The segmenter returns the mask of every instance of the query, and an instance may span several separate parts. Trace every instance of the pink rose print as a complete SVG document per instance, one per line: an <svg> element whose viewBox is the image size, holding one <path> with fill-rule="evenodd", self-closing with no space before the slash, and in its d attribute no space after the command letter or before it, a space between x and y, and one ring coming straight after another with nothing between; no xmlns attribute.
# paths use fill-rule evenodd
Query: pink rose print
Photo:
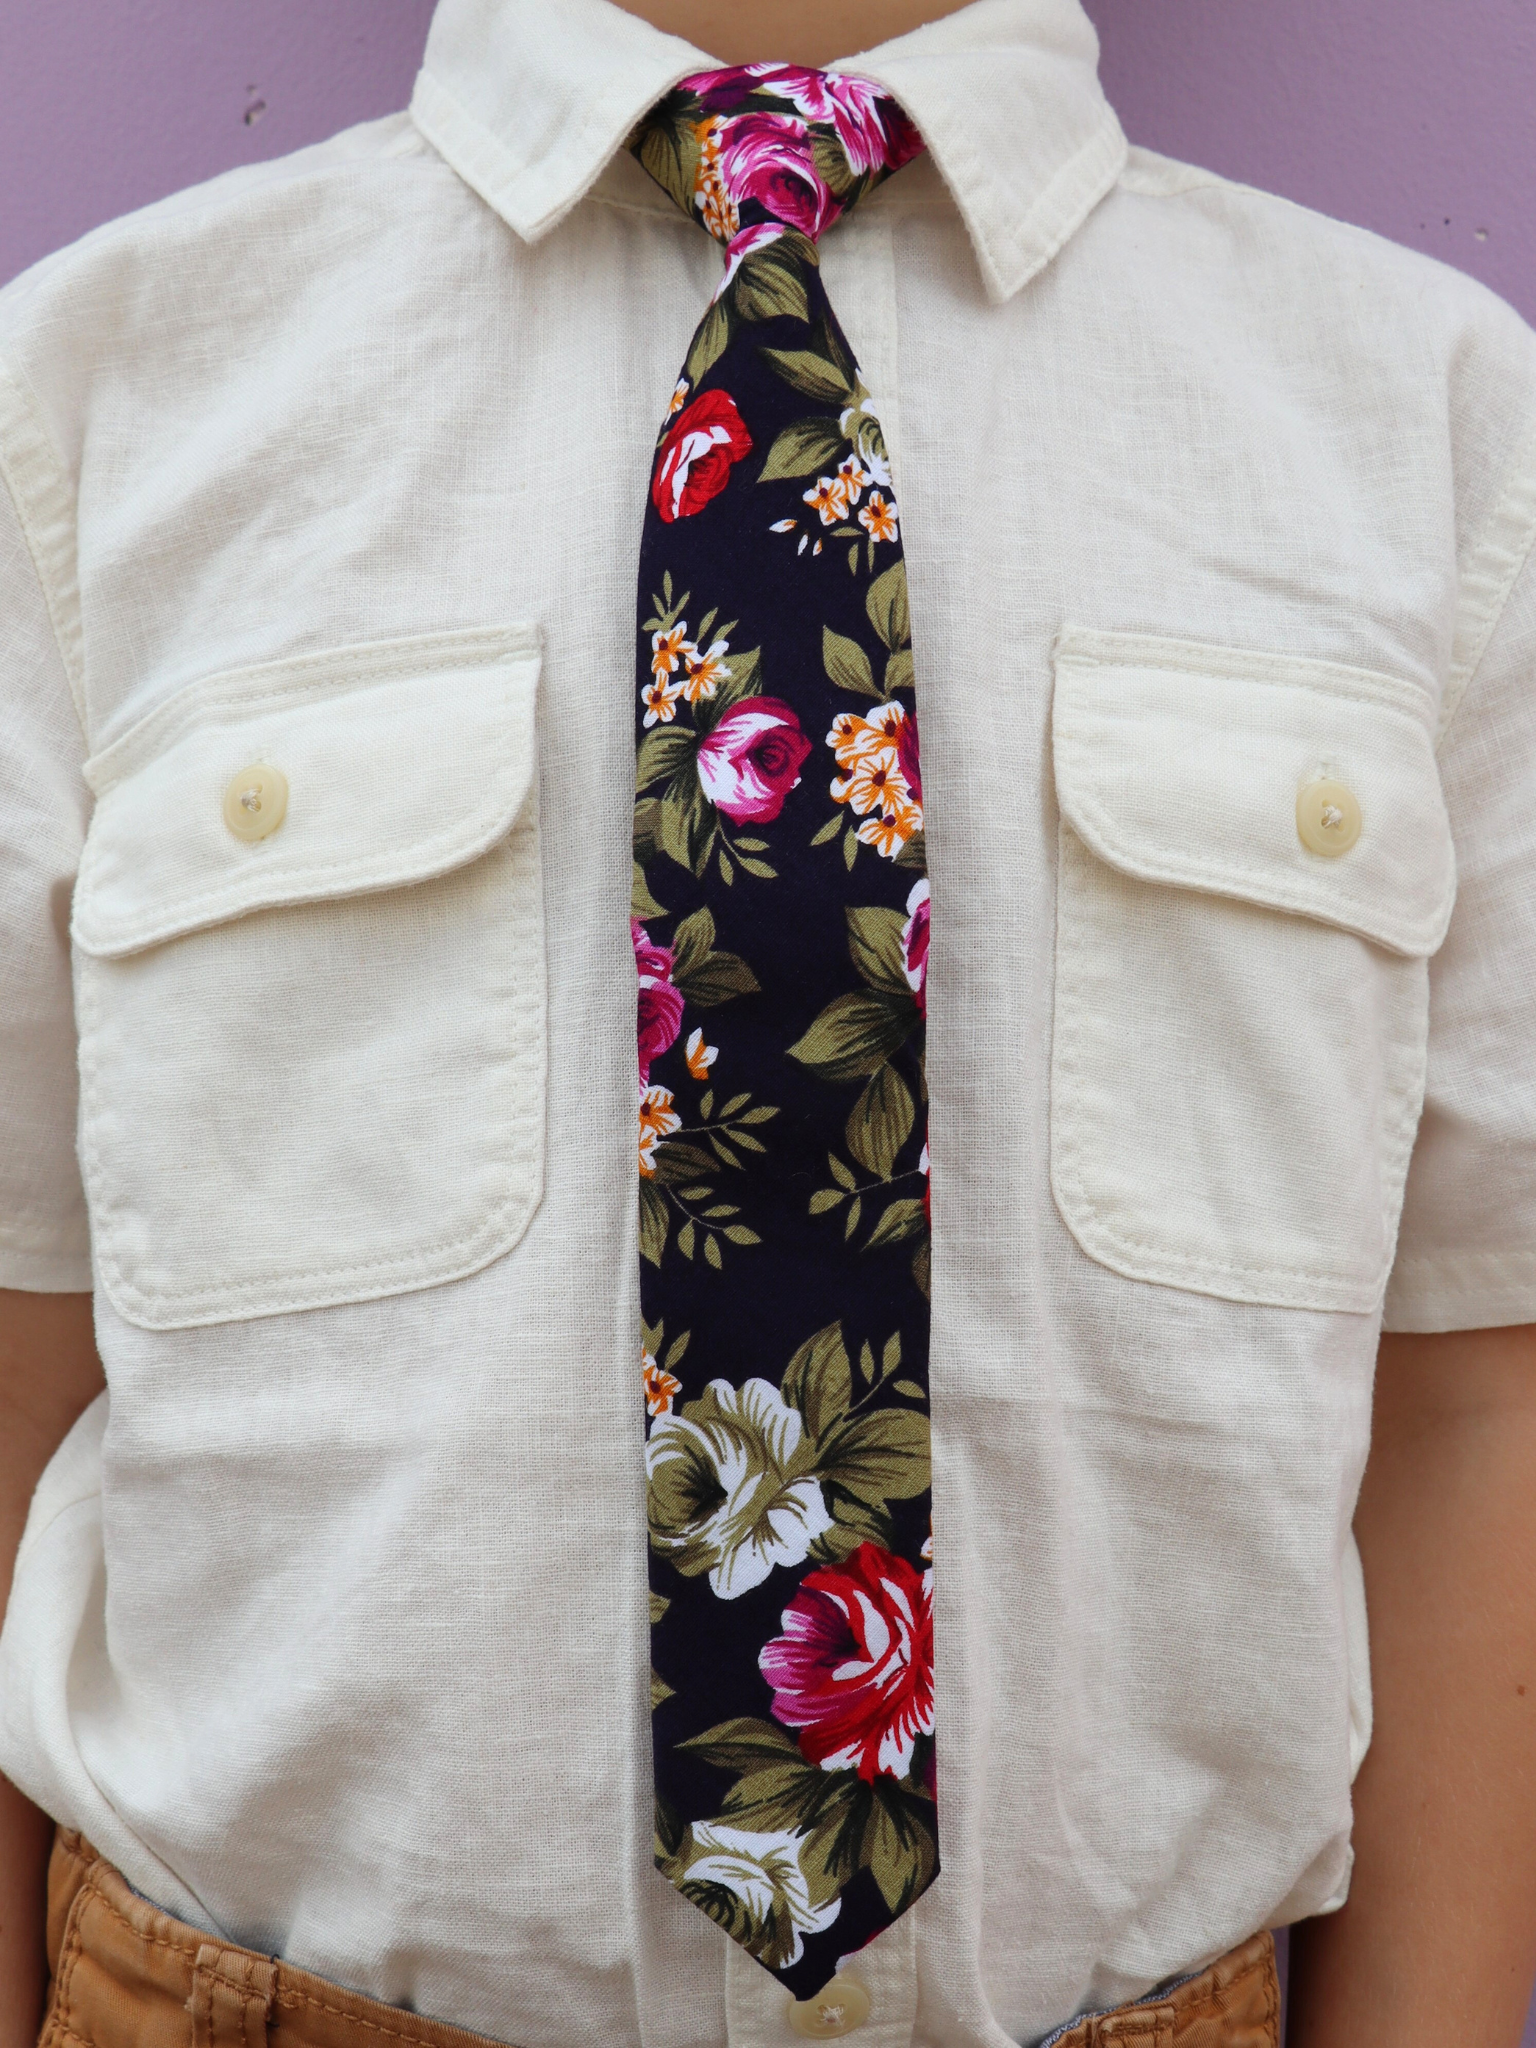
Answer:
<svg viewBox="0 0 1536 2048"><path fill-rule="evenodd" d="M700 106L708 113L728 112L741 104L749 95L760 87L765 77L786 68L771 60L752 64L726 67L700 77Z"/></svg>
<svg viewBox="0 0 1536 2048"><path fill-rule="evenodd" d="M631 919L631 934L639 985L637 1046L640 1086L648 1086L651 1063L669 1050L679 1034L683 1011L683 997L672 981L673 954L654 944L639 921Z"/></svg>
<svg viewBox="0 0 1536 2048"><path fill-rule="evenodd" d="M881 166L887 161L888 144L878 105L881 89L869 80L828 73L825 78L828 113L811 117L832 120L852 171L857 175Z"/></svg>
<svg viewBox="0 0 1536 2048"><path fill-rule="evenodd" d="M894 100L886 99L882 104L880 115L885 135L884 160L890 171L894 172L921 153L925 146L922 135L900 106Z"/></svg>
<svg viewBox="0 0 1536 2048"><path fill-rule="evenodd" d="M714 389L704 392L676 416L663 441L652 486L652 500L662 519L669 523L695 514L726 488L733 465L749 453L754 443L730 394Z"/></svg>
<svg viewBox="0 0 1536 2048"><path fill-rule="evenodd" d="M799 784L801 767L812 748L791 705L778 698L749 696L729 708L700 744L696 758L699 781L707 797L735 824L770 822L778 817L789 792Z"/></svg>
<svg viewBox="0 0 1536 2048"><path fill-rule="evenodd" d="M926 1016L926 986L930 933L930 885L925 877L915 884L907 899L907 917L902 930L903 960L905 976L914 994L920 1013Z"/></svg>
<svg viewBox="0 0 1536 2048"><path fill-rule="evenodd" d="M871 80L768 61L724 69L713 76L702 103L710 112L730 112L756 90L788 100L807 121L833 124L855 175L889 164L894 170L922 149L921 136L893 102L887 102L883 117L878 103L883 90Z"/></svg>
<svg viewBox="0 0 1536 2048"><path fill-rule="evenodd" d="M910 793L911 800L921 806L922 800L922 782L918 728L915 713L908 713L899 724L895 733L899 769Z"/></svg>
<svg viewBox="0 0 1536 2048"><path fill-rule="evenodd" d="M726 120L720 132L720 176L731 199L738 207L756 200L773 218L814 238L841 213L839 205L810 162L804 122L792 116L767 112L743 114Z"/></svg>
<svg viewBox="0 0 1536 2048"><path fill-rule="evenodd" d="M827 1770L854 1768L867 1783L881 1774L903 1779L911 1770L917 1735L933 1733L931 1570L921 1575L903 1560L866 1541L841 1565L810 1572L782 1614L783 1633L762 1648L758 1665L774 1692L772 1713L782 1724L799 1730L799 1746L806 1760Z"/></svg>

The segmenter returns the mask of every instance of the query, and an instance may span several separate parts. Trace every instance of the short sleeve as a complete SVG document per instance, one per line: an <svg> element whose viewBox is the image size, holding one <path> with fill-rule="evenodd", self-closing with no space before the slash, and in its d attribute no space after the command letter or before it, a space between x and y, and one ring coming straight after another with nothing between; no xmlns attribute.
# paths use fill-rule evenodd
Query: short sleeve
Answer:
<svg viewBox="0 0 1536 2048"><path fill-rule="evenodd" d="M1536 553L1536 432L1525 443L1531 455L1513 479L1495 518L1501 528L1484 554L1486 574L1508 590L1440 745L1441 774L1455 839L1460 887L1447 941L1433 961L1425 1108L1409 1172L1397 1257L1386 1300L1386 1329L1430 1332L1536 1322Z"/></svg>
<svg viewBox="0 0 1536 2048"><path fill-rule="evenodd" d="M38 567L29 548L5 465L0 462L0 1286L41 1292L86 1290L92 1283L86 1210L76 1153L76 1036L71 993L68 935L70 897L88 817L89 795L82 776L83 736Z"/></svg>

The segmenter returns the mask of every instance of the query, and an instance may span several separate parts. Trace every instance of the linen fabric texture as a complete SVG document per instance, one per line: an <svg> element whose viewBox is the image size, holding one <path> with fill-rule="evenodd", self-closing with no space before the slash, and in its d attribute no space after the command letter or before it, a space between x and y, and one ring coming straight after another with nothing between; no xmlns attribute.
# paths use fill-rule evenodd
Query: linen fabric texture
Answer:
<svg viewBox="0 0 1536 2048"><path fill-rule="evenodd" d="M54 257L0 294L0 1278L41 1290L91 1285L109 1383L39 1487L0 1644L0 1765L168 1911L363 1993L532 2048L589 2039L678 2048L782 2039L784 1991L654 1872L638 1358L634 965L628 913L636 528L666 399L720 259L622 148L645 111L708 57L597 1L445 0L414 111L176 198ZM908 110L928 150L824 237L821 269L888 435L910 585L935 936L928 979L936 1672L943 1878L859 1957L875 2048L1002 2048L1129 1999L1345 1892L1351 1774L1370 1727L1364 1613L1350 1530L1379 1325L1428 1330L1536 1319L1536 825L1528 798L1536 702L1536 342L1473 283L1362 233L1126 146L1096 84L1094 36L1074 0L988 0L849 63ZM1312 866L1293 837L1297 790L1326 775L1360 797L1357 852ZM252 847L218 823L228 779L261 760L290 774L289 821ZM219 916L172 932L195 895Z"/></svg>

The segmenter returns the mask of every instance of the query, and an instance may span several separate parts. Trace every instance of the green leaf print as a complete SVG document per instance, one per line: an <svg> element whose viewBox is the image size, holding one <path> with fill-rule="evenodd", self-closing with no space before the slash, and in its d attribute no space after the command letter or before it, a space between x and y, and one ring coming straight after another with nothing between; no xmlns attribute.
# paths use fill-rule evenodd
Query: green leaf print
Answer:
<svg viewBox="0 0 1536 2048"><path fill-rule="evenodd" d="M682 775L674 778L660 804L656 822L657 850L691 873L698 873L706 861L716 828L715 813L705 797L691 762Z"/></svg>
<svg viewBox="0 0 1536 2048"><path fill-rule="evenodd" d="M916 1108L907 1085L891 1066L885 1064L871 1076L847 1120L846 1137L851 1154L881 1181L889 1181L897 1155L912 1131ZM870 1242L889 1240L878 1237L885 1219L883 1215Z"/></svg>
<svg viewBox="0 0 1536 2048"><path fill-rule="evenodd" d="M912 1268L914 1282L926 1299L930 1294L931 1256L931 1243L925 1232L913 1255Z"/></svg>
<svg viewBox="0 0 1536 2048"><path fill-rule="evenodd" d="M845 439L834 420L817 416L793 423L782 430L773 442L758 480L764 482L818 474L845 453Z"/></svg>
<svg viewBox="0 0 1536 2048"><path fill-rule="evenodd" d="M669 1223L667 1205L659 1190L649 1181L642 1177L639 1188L639 1236L641 1256L659 1268L667 1240Z"/></svg>
<svg viewBox="0 0 1536 2048"><path fill-rule="evenodd" d="M835 1323L818 1332L795 1352L780 1384L784 1400L800 1411L811 1438L818 1439L846 1413L852 1398L851 1370L840 1324Z"/></svg>
<svg viewBox="0 0 1536 2048"><path fill-rule="evenodd" d="M672 937L673 977L679 986L691 969L706 960L713 949L716 929L712 913L705 907L677 923Z"/></svg>
<svg viewBox="0 0 1536 2048"><path fill-rule="evenodd" d="M675 778L691 765L698 739L690 728L674 725L658 726L646 732L637 751L636 770L636 790L643 791L661 781Z"/></svg>
<svg viewBox="0 0 1536 2048"><path fill-rule="evenodd" d="M823 656L826 673L835 686L855 694L879 699L880 694L868 655L856 641L823 626Z"/></svg>
<svg viewBox="0 0 1536 2048"><path fill-rule="evenodd" d="M902 1198L888 1204L878 1219L865 1244L866 1251L887 1244L908 1242L923 1235L927 1229L921 1199Z"/></svg>
<svg viewBox="0 0 1536 2048"><path fill-rule="evenodd" d="M904 921L900 911L877 907L849 907L845 913L848 928L850 957L861 978L872 988L911 1000L911 990L905 974L903 937Z"/></svg>
<svg viewBox="0 0 1536 2048"><path fill-rule="evenodd" d="M826 1006L801 1039L788 1048L788 1055L819 1074L822 1079L834 1084L861 1078L873 1072L910 1036L920 1019L913 998L873 991L838 995Z"/></svg>
<svg viewBox="0 0 1536 2048"><path fill-rule="evenodd" d="M780 259L773 245L763 252L747 257L737 273L731 293L735 309L743 320L758 322L781 316L807 322L811 314L804 281L795 269Z"/></svg>
<svg viewBox="0 0 1536 2048"><path fill-rule="evenodd" d="M644 871L639 862L633 862L631 909L631 916L641 922L666 915L665 907L652 895L647 884Z"/></svg>
<svg viewBox="0 0 1536 2048"><path fill-rule="evenodd" d="M872 625L884 645L893 652L907 647L911 639L907 578L904 563L899 561L871 583L866 596L866 609Z"/></svg>
<svg viewBox="0 0 1536 2048"><path fill-rule="evenodd" d="M685 160L682 134L670 124L659 123L648 128L641 139L638 158L647 171L685 213L692 212L693 166Z"/></svg>
<svg viewBox="0 0 1536 2048"><path fill-rule="evenodd" d="M910 1409L879 1409L835 1425L828 1438L817 1447L816 1469L820 1477L844 1489L856 1499L871 1505L916 1497L930 1485L929 1426L925 1415Z"/></svg>
<svg viewBox="0 0 1536 2048"><path fill-rule="evenodd" d="M888 1550L894 1541L891 1519L882 1509L858 1500L834 1484L826 1483L823 1491L835 1525L819 1537L808 1555L813 1564L842 1563L866 1541Z"/></svg>
<svg viewBox="0 0 1536 2048"><path fill-rule="evenodd" d="M765 1767L789 1761L802 1762L796 1739L776 1722L744 1717L724 1722L676 1745L679 1750L697 1755L700 1760L739 1777Z"/></svg>
<svg viewBox="0 0 1536 2048"><path fill-rule="evenodd" d="M658 1796L655 1802L653 1848L655 1861L660 1868L676 1881L676 1876L681 1874L681 1851L687 1836L687 1828L668 1801Z"/></svg>
<svg viewBox="0 0 1536 2048"><path fill-rule="evenodd" d="M684 368L684 375L691 389L695 389L723 353L729 342L731 330L729 316L723 303L717 299L710 307L700 324L690 349Z"/></svg>
<svg viewBox="0 0 1536 2048"><path fill-rule="evenodd" d="M807 350L781 350L764 348L758 352L784 381L808 397L834 404L840 411L849 405L854 394L844 371L826 355Z"/></svg>
<svg viewBox="0 0 1536 2048"><path fill-rule="evenodd" d="M702 1008L715 1007L737 996L755 993L760 986L749 965L738 955L722 951L712 954L684 978L674 973L674 980L688 1002Z"/></svg>
<svg viewBox="0 0 1536 2048"><path fill-rule="evenodd" d="M855 185L856 179L846 152L834 136L813 131L812 144L812 163L818 175L838 199L843 200Z"/></svg>
<svg viewBox="0 0 1536 2048"><path fill-rule="evenodd" d="M633 836L633 859L643 868L655 857L660 805L660 800L652 797L641 797L634 807Z"/></svg>
<svg viewBox="0 0 1536 2048"><path fill-rule="evenodd" d="M900 1914L932 1880L937 1868L937 1852L930 1821L931 1809L894 1784L878 1781L873 1787L870 1813L859 1852L860 1864L869 1869L893 1914Z"/></svg>

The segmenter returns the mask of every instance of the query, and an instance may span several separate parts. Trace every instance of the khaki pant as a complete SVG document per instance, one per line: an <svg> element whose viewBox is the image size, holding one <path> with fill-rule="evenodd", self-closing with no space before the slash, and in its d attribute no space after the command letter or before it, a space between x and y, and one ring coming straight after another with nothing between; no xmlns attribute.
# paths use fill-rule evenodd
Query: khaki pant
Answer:
<svg viewBox="0 0 1536 2048"><path fill-rule="evenodd" d="M39 2048L485 2048L483 2037L376 2003L283 1964L207 1936L148 1905L77 1834L59 1832L49 1872L48 1946L54 1988ZM1080 2022L1060 2038L1060 2048L1278 2048L1279 1997L1271 1938L1262 1933L1165 1998Z"/></svg>

